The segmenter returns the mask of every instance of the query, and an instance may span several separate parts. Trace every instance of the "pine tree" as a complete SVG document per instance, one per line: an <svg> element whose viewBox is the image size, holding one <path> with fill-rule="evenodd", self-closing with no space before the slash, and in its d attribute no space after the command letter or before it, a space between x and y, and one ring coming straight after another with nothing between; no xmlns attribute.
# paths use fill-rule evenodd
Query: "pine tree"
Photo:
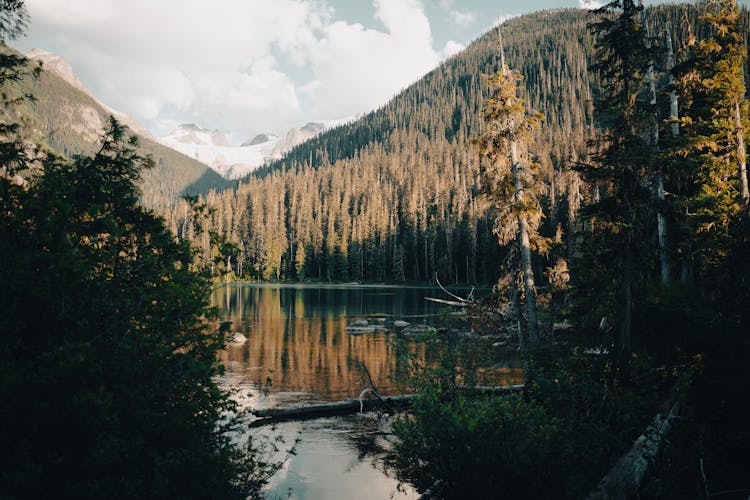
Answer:
<svg viewBox="0 0 750 500"><path fill-rule="evenodd" d="M536 169L529 157L528 149L533 131L541 123L541 115L527 115L524 100L518 96L518 84L522 79L521 74L505 65L504 49L500 38L501 69L489 79L490 97L485 104L484 115L488 130L477 139L482 155L488 158L490 166L485 169L484 176L487 180L486 191L498 211L495 227L500 243L504 245L515 239L519 247L523 289L529 346L536 346L539 342L535 283L531 260L532 245L539 248L545 243L537 231L543 215L538 199L532 191L540 188L541 183L535 175Z"/></svg>
<svg viewBox="0 0 750 500"><path fill-rule="evenodd" d="M642 243L650 232L647 222L652 202L651 188L647 180L653 178L652 161L656 158L653 137L653 117L652 96L644 94L643 89L649 88L649 77L655 55L641 17L643 7L632 0L614 0L596 12L602 18L589 26L597 36L597 60L591 69L599 74L603 82L602 95L596 102L596 116L601 133L594 146L593 163L582 168L583 174L597 191L599 197L587 210L588 227L590 231L591 248L601 244L600 262L593 278L595 282L588 284L597 301L606 302L608 298L616 311L615 367L626 368L630 356L632 340L632 315L636 282L640 269L636 267L636 262L649 262L651 256L637 254L644 250ZM594 265L585 261L579 264L585 268Z"/></svg>
<svg viewBox="0 0 750 500"><path fill-rule="evenodd" d="M747 183L745 140L745 127L748 110L743 70L747 56L738 6L734 0L708 0L702 3L706 13L700 19L711 28L711 37L694 44L692 57L681 68L682 89L691 97L684 122L686 146L682 152L696 169L688 201L689 223L698 241L698 264L705 279L711 279L714 271L722 267L722 263L735 238L730 229L733 220L746 210L750 202Z"/></svg>

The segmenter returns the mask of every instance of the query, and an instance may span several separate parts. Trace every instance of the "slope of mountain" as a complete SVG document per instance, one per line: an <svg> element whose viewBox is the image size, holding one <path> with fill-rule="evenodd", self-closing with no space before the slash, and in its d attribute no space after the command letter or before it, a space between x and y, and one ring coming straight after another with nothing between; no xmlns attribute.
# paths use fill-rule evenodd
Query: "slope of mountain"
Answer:
<svg viewBox="0 0 750 500"><path fill-rule="evenodd" d="M89 94L75 76L69 64L60 57L37 49L29 54L32 65L35 61L42 61L44 70L37 79L30 75L15 83L15 89L19 94L32 94L36 100L23 103L18 111L19 115L24 117L24 129L29 139L40 143L65 156L80 154L93 154L97 149L97 142L111 114L130 127L139 137L143 153L152 155L156 168L144 173L142 185L144 204L154 208L170 205L182 195L207 193L211 189L220 189L228 185L224 179L201 163L156 142L139 127L132 119L107 107Z"/></svg>

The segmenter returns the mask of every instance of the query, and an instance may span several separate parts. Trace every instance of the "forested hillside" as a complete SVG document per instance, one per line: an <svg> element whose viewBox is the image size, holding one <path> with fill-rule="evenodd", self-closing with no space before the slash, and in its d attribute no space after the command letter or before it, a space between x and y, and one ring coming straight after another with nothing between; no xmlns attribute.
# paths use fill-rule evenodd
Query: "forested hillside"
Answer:
<svg viewBox="0 0 750 500"><path fill-rule="evenodd" d="M281 469L295 483L301 476L268 430L245 431L276 420L245 420L246 408L281 403L280 417L320 417L316 387L283 385L296 370L331 388L331 372L360 370L359 413L369 392L383 404L360 346L387 345L391 372L372 370L403 388L410 409L380 412L369 427L358 417L350 434L342 420L321 421L310 427L323 454L300 454L300 462L314 462L331 447L318 438L332 421L361 459L375 452L373 464L431 498L747 498L750 442L747 382L750 378L750 188L747 161L750 102L747 95L749 14L734 0L707 0L645 9L643 0L613 0L595 11L555 10L518 17L495 28L378 109L353 123L325 132L235 185L223 184L215 173L142 137L143 149L97 100L3 48L0 52L0 312L0 401L0 449L0 498L49 497L49 483L60 497L263 498L266 483ZM453 300L427 299L462 310L456 315L419 307L413 315L395 301L395 287L214 285L231 278L301 281L441 282L496 285L492 294L451 295ZM30 20L22 0L0 1L0 45L23 34ZM523 386L501 386L518 362L522 363ZM347 347L328 364L324 350L334 344ZM341 485L317 470L310 480ZM315 406L286 407L298 395ZM417 295L400 303L423 303L423 286ZM272 360L256 367L252 355Z"/></svg>
<svg viewBox="0 0 750 500"><path fill-rule="evenodd" d="M21 102L15 112L24 117L25 134L29 140L45 145L54 151L66 157L94 154L98 149L98 142L109 120L109 112L89 95L73 86L51 71L42 70L38 77L27 75L14 83L13 90L19 95L33 94L34 100ZM226 186L227 182L205 165L157 143L149 138L140 136L139 141L142 153L151 155L156 167L144 173L141 185L143 193L142 199L145 205L152 208L165 207L173 203L184 194L206 194L211 188L220 189ZM29 61L29 68L36 65L35 61Z"/></svg>
<svg viewBox="0 0 750 500"><path fill-rule="evenodd" d="M480 112L487 97L485 76L498 70L498 29L492 30L393 99L389 104L353 123L333 129L293 149L283 159L265 167L231 191L209 194L205 201L214 212L202 234L196 234L186 203L167 213L168 220L179 236L198 242L211 258L209 230L219 232L238 244L239 252L230 263L236 274L264 279L431 281L437 272L444 282L494 283L509 255L497 248L497 239L492 232L496 215L483 194L482 161L472 141L485 131ZM501 26L508 64L521 72L528 110L544 113L543 125L537 132L530 149L539 168L537 192L544 207L543 235L558 238L557 251L574 252L573 228L580 205L596 194L579 180L575 165L586 161L593 124L593 100L599 92L595 75L588 70L593 58L593 38L586 28L593 16L583 10L557 10L532 14L509 20ZM647 11L655 27L668 25L678 47L687 41L689 33L701 35L695 6L663 6ZM540 261L536 271L541 277L546 262Z"/></svg>

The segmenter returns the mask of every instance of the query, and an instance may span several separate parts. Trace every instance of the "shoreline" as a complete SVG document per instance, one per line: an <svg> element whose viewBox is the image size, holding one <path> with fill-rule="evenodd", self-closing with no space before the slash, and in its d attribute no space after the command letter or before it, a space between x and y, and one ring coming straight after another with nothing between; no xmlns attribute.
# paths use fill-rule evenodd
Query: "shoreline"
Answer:
<svg viewBox="0 0 750 500"><path fill-rule="evenodd" d="M377 283L345 282L339 283L317 282L303 282L299 283L289 282L238 281L230 281L226 282L218 282L214 284L214 289L223 286L232 285L256 287L300 288L326 288L339 289L358 288L409 289L441 289L437 284L421 284L409 283L405 284ZM473 288L476 290L491 290L490 286L452 285L447 286L453 289L464 290L469 290Z"/></svg>

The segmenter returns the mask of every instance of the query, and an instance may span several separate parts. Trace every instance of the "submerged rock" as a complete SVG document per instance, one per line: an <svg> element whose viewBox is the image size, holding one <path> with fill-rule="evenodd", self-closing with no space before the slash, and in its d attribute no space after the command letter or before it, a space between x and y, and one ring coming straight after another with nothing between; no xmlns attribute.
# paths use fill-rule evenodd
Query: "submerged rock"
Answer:
<svg viewBox="0 0 750 500"><path fill-rule="evenodd" d="M360 335L368 333L380 333L389 331L386 327L379 325L373 325L359 326L352 324L354 325L349 325L346 329L347 332L353 335Z"/></svg>
<svg viewBox="0 0 750 500"><path fill-rule="evenodd" d="M346 331L353 335L359 335L369 333L375 333L386 332L389 330L387 328L379 324L372 325L366 320L357 320L352 323L346 327Z"/></svg>
<svg viewBox="0 0 750 500"><path fill-rule="evenodd" d="M437 332L435 328L431 326L423 324L418 324L416 325L411 325L407 327L402 330L402 334L408 337L415 337L424 334Z"/></svg>

